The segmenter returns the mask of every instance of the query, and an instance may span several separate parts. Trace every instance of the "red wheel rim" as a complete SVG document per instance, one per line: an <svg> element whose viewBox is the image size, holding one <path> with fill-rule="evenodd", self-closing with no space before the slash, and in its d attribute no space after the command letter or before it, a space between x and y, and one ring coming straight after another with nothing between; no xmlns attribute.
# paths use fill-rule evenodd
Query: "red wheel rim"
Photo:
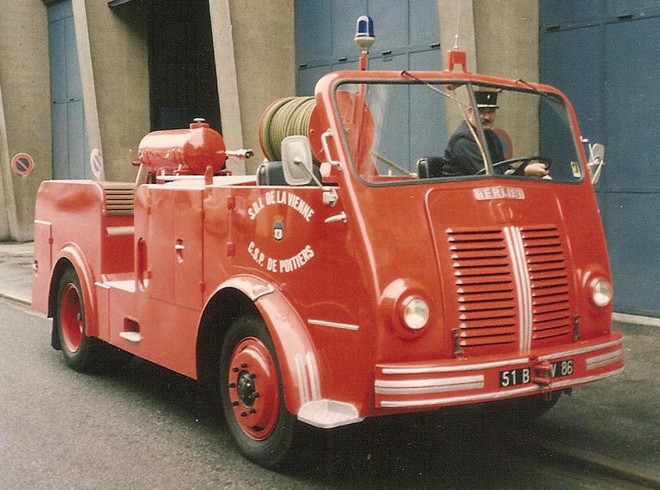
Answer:
<svg viewBox="0 0 660 490"><path fill-rule="evenodd" d="M270 436L277 424L280 405L280 399L278 377L275 363L266 345L258 338L246 337L235 347L230 360L228 379L229 395L235 420L246 435L254 440L261 441Z"/></svg>
<svg viewBox="0 0 660 490"><path fill-rule="evenodd" d="M67 284L62 294L61 301L60 321L61 325L61 332L66 348L71 352L76 352L80 348L82 341L84 324L80 296L76 287L72 284Z"/></svg>

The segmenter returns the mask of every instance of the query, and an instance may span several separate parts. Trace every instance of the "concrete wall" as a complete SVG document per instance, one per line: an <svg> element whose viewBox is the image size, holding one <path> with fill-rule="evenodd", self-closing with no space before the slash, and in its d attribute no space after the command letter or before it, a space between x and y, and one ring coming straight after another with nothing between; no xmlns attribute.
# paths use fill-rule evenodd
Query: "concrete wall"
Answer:
<svg viewBox="0 0 660 490"><path fill-rule="evenodd" d="M35 196L39 183L52 177L51 116L47 9L42 0L4 1L0 4L0 135L0 240L26 241L32 239ZM147 43L145 24L139 1L111 11L106 0L73 0L76 40L80 61L86 124L91 147L101 150L105 166L105 177L110 180L133 180L136 170L130 163L129 149L136 149L140 140L149 130L149 97ZM10 173L10 160L17 153L28 153L35 160L35 170L30 176L20 177Z"/></svg>
<svg viewBox="0 0 660 490"><path fill-rule="evenodd" d="M539 39L538 0L474 0L474 18L476 45L478 56L478 68L481 72L499 76L514 78L522 78L528 81L538 81L539 77L538 43Z"/></svg>
<svg viewBox="0 0 660 490"><path fill-rule="evenodd" d="M468 70L493 75L514 78L521 78L531 81L538 81L538 13L539 7L538 0L438 0L438 6L441 35L441 45L444 52L453 47L458 33L458 48L468 53Z"/></svg>
<svg viewBox="0 0 660 490"><path fill-rule="evenodd" d="M48 44L48 28L46 8L41 0L23 0L19 2L4 0L0 2L0 204L0 240L24 241L31 239L36 191L41 181L51 177L51 149L50 94ZM18 153L28 153L35 162L35 169L31 175L23 177L12 175L9 170L11 158Z"/></svg>
<svg viewBox="0 0 660 490"><path fill-rule="evenodd" d="M91 147L102 150L106 179L113 181L134 180L137 169L131 165L130 149L136 150L141 139L150 129L149 106L148 52L146 21L141 2L133 2L111 10L106 0L74 0L74 18L81 70L86 123ZM89 56L85 59L85 39L89 42Z"/></svg>
<svg viewBox="0 0 660 490"><path fill-rule="evenodd" d="M253 173L263 158L258 141L258 125L260 117L268 105L278 98L295 95L295 33L293 0L210 0L211 19L213 27L216 62L223 132L228 148L246 147L255 150L255 156L246 163L246 173Z"/></svg>

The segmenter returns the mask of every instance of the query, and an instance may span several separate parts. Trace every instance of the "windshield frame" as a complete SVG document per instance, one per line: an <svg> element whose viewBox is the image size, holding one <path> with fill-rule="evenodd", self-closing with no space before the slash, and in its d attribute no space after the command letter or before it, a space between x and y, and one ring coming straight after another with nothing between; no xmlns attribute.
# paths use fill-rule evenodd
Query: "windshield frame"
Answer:
<svg viewBox="0 0 660 490"><path fill-rule="evenodd" d="M334 72L323 78L330 78L324 83L318 83L322 91L326 87L337 124L338 133L351 172L361 184L369 186L416 185L430 183L473 180L482 180L486 178L498 178L531 180L541 182L580 185L587 179L586 158L584 147L580 144L581 139L574 110L570 102L562 92L551 86L529 82L520 79L516 80L470 74L466 72L419 72L403 70L399 72L379 71L356 71ZM345 86L365 87L389 84L412 85L426 85L432 90L467 107L477 108L474 87L510 91L533 95L551 100L555 106L560 108L567 129L573 142L573 148L577 172L572 180L533 179L523 175L504 175L496 173L493 168L492 154L486 150L485 170L484 175L470 175L448 176L420 179L413 171L408 178L377 182L365 178L359 171L355 156L348 141L346 128L342 121L340 105L337 94ZM469 104L465 104L438 88L442 86L465 87L469 95ZM478 140L485 141L484 129L478 117L475 130Z"/></svg>

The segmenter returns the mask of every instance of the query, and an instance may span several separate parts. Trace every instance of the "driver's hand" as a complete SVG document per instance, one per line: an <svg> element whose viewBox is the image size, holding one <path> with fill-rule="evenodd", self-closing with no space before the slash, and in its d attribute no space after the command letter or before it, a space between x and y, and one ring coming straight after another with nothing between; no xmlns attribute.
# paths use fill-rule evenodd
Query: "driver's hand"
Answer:
<svg viewBox="0 0 660 490"><path fill-rule="evenodd" d="M538 162L531 162L526 166L523 173L527 176L541 177L545 177L549 175L549 173L545 164Z"/></svg>

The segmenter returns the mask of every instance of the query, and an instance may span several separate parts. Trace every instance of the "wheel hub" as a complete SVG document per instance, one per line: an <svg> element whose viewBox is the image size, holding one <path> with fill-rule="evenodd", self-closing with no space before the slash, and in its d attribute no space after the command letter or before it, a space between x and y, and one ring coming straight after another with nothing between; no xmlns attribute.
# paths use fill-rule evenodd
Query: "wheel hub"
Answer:
<svg viewBox="0 0 660 490"><path fill-rule="evenodd" d="M241 340L233 351L230 361L228 377L229 396L234 419L246 435L255 440L264 440L271 434L276 427L280 408L280 396L278 376L275 363L268 348L260 339L253 337L248 337Z"/></svg>
<svg viewBox="0 0 660 490"><path fill-rule="evenodd" d="M258 396L253 379L254 379L254 375L243 369L238 376L237 389L238 395L242 404L247 408L251 408L254 404L255 400Z"/></svg>

